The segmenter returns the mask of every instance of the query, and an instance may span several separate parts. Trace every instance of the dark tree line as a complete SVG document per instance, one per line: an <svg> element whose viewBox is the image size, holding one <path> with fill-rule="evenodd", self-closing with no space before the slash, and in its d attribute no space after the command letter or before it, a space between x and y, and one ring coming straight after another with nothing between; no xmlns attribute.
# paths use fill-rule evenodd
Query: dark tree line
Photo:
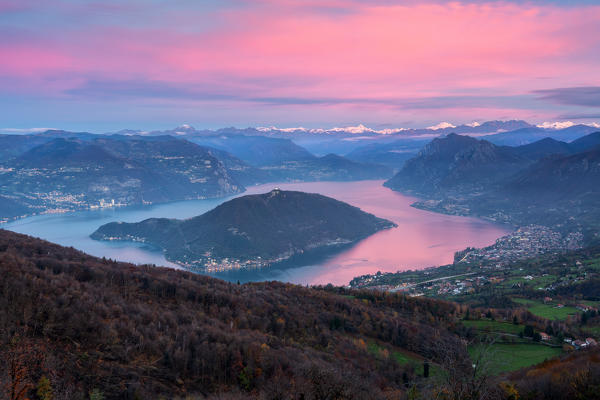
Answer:
<svg viewBox="0 0 600 400"><path fill-rule="evenodd" d="M87 398L94 389L108 399L126 399L183 396L190 394L201 396L224 392L232 392L264 398L384 398L404 392L406 376L414 379L414 368L398 364L392 359L369 351L364 344L373 342L384 348L402 348L434 361L441 358L437 344L463 353L459 339L450 333L455 306L450 303L409 298L393 294L358 292L351 298L330 288L318 290L276 282L237 285L195 274L149 266L140 267L92 257L77 251L6 231L0 230L0 338L2 356L18 359L21 366L19 382L26 396L34 397L42 376L52 384L53 399ZM0 387L5 393L16 382L5 364L0 365L2 383Z"/></svg>

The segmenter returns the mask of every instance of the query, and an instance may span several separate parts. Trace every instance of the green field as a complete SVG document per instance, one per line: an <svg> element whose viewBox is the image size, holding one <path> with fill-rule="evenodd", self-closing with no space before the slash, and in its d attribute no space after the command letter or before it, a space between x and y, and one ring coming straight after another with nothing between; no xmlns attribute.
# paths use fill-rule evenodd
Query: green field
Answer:
<svg viewBox="0 0 600 400"><path fill-rule="evenodd" d="M537 304L538 303L537 301L523 298L513 297L511 300L516 303L528 306L531 305Z"/></svg>
<svg viewBox="0 0 600 400"><path fill-rule="evenodd" d="M593 307L598 308L600 307L600 301L582 300L580 303Z"/></svg>
<svg viewBox="0 0 600 400"><path fill-rule="evenodd" d="M421 356L404 351L393 351L390 353L386 353L390 356L399 364L403 365L413 363L415 367L415 374L422 376L423 374L423 364L424 360L419 357ZM381 346L375 342L369 342L367 345L367 349L370 353L380 357L383 356L385 348ZM439 368L435 365L431 365L430 370L430 375L433 376L439 373Z"/></svg>
<svg viewBox="0 0 600 400"><path fill-rule="evenodd" d="M559 348L555 348L539 344L527 344L523 343L515 344L495 343L485 350L485 357L482 357L490 373L496 374L513 371L522 368L537 364L545 360L559 355L563 351ZM484 345L475 345L468 348L471 356L475 361Z"/></svg>
<svg viewBox="0 0 600 400"><path fill-rule="evenodd" d="M548 275L546 276L540 276L535 278L531 280L527 280L520 276L516 276L506 280L506 281L502 282L501 286L510 287L515 284L519 283L534 287L534 288L545 287L552 283L556 281L557 277L553 275Z"/></svg>
<svg viewBox="0 0 600 400"><path fill-rule="evenodd" d="M583 261L584 266L585 265L600 266L600 258L594 258L596 259L591 259Z"/></svg>
<svg viewBox="0 0 600 400"><path fill-rule="evenodd" d="M545 304L539 301L520 298L511 298L516 303L521 304L527 307L530 312L535 315L541 317L551 320L556 320L554 319L562 320L566 319L568 315L573 315L577 313L577 311L574 307L570 307L566 306L562 308L556 308L554 304Z"/></svg>
<svg viewBox="0 0 600 400"><path fill-rule="evenodd" d="M517 334L522 331L524 327L521 325L515 325L511 323L506 322L502 322L487 320L465 320L461 322L466 326L480 331L489 332L502 333Z"/></svg>
<svg viewBox="0 0 600 400"><path fill-rule="evenodd" d="M411 355L411 354L398 351L393 351L389 355L400 364L406 364L410 362L423 362L415 355ZM374 342L369 342L367 345L367 350L371 353L375 355L382 355L385 348Z"/></svg>

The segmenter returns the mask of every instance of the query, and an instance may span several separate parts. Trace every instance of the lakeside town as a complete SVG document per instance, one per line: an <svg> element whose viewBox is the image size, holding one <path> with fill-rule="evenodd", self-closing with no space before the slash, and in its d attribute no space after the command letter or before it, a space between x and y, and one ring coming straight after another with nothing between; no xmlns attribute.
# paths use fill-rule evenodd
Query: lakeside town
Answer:
<svg viewBox="0 0 600 400"><path fill-rule="evenodd" d="M18 219L36 215L49 214L61 214L84 210L95 210L122 207L128 206L128 204L113 200L101 199L97 201L89 201L85 200L83 195L72 195L54 191L49 193L33 193L31 199L36 201L43 205L33 207L25 214L14 217L0 217L0 225ZM34 212L36 208L40 211ZM144 204L152 204L148 202Z"/></svg>
<svg viewBox="0 0 600 400"><path fill-rule="evenodd" d="M510 234L497 239L494 245L483 248L469 248L455 253L454 263L446 266L433 267L418 271L399 271L395 273L377 273L354 278L350 283L351 288L366 288L394 292L401 292L414 296L449 297L477 293L485 286L494 285L519 288L525 285L534 286L539 290L550 290L587 279L596 272L583 269L580 261L575 264L572 273L565 276L557 277L548 273L529 268L513 268L516 262L543 256L550 257L583 248L583 235L579 232L574 232L564 235L547 227L539 225L529 225L518 229Z"/></svg>
<svg viewBox="0 0 600 400"><path fill-rule="evenodd" d="M571 232L565 235L544 226L538 225L529 225L521 228L508 235L502 237L496 240L495 244L481 249L473 248L468 248L455 254L454 263L495 263L498 265L505 265L518 260L535 257L539 255L556 252L562 252L572 250L582 249L584 236L581 232Z"/></svg>

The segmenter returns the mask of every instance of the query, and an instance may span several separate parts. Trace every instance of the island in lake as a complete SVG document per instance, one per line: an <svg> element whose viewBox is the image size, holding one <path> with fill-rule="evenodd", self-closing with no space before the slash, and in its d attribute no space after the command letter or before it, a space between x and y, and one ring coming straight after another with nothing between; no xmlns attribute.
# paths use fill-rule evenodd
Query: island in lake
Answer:
<svg viewBox="0 0 600 400"><path fill-rule="evenodd" d="M90 236L94 239L143 242L161 248L165 253L166 258L190 269L206 272L218 272L239 269L261 268L288 260L292 257L314 252L328 248L332 249L354 243L379 231L396 226L393 222L374 216L346 203L321 195L275 189L268 193L240 197L229 201L202 215L184 220L161 218L152 218L136 223L113 222L102 226Z"/></svg>

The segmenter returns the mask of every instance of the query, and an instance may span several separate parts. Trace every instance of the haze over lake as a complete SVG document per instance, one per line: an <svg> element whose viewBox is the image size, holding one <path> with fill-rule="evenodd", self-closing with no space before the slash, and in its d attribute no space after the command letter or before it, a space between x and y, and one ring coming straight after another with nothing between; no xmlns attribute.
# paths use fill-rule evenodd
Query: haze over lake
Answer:
<svg viewBox="0 0 600 400"><path fill-rule="evenodd" d="M469 247L481 247L491 244L499 237L509 232L509 228L474 218L443 215L416 209L409 206L415 199L390 190L382 186L382 181L360 181L356 182L323 182L268 184L251 187L242 195L268 192L276 186L284 190L295 190L322 194L349 203L375 215L395 222L399 227L379 232L349 248L316 264L283 269L273 268L239 274L230 274L222 277L231 279L252 280L279 280L303 284L347 284L353 277L378 271L387 272L425 267L450 263L454 252ZM102 225L114 221L137 222L150 217L187 218L202 214L233 197L219 199L186 201L144 206L86 211L63 214L50 214L31 217L5 224L2 228L42 238L62 245L71 246L96 256L137 263L148 263L177 267L165 259L161 252L139 243L121 242L103 242L90 239L89 235Z"/></svg>

